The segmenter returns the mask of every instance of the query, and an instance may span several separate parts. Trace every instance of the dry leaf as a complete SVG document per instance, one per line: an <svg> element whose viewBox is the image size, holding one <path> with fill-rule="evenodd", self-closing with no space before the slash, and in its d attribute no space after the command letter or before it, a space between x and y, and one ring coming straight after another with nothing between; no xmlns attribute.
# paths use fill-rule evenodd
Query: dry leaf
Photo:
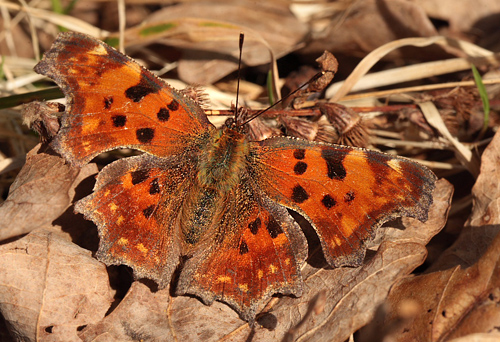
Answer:
<svg viewBox="0 0 500 342"><path fill-rule="evenodd" d="M449 22L450 30L456 32L469 32L478 21L483 20L495 13L500 12L500 3L496 0L469 0L457 2L453 0L442 0L438 1L432 0L414 0L413 2L425 11L429 17L447 21ZM451 7L454 10L450 11Z"/></svg>
<svg viewBox="0 0 500 342"><path fill-rule="evenodd" d="M442 254L438 262L431 266L429 271L444 270L460 264L463 268L471 266L483 255L495 237L500 231L500 170L498 166L500 159L500 134L497 133L484 152L481 158L481 163L480 174L472 190L473 200L473 209L470 217L456 242Z"/></svg>
<svg viewBox="0 0 500 342"><path fill-rule="evenodd" d="M409 1L393 0L376 1L372 0L364 0L351 3L346 12L341 14L346 18L340 16L331 21L338 24L328 26L307 48L307 52L320 52L326 49L337 54L343 53L352 56L362 57L378 47L395 40L408 37L428 37L438 35L436 31L426 14L420 7ZM399 58L403 56L414 57L415 49L408 48L403 51L392 52L387 58ZM416 55L421 58L433 54L427 53ZM439 53L440 49L433 49L434 53Z"/></svg>
<svg viewBox="0 0 500 342"><path fill-rule="evenodd" d="M75 193L75 187L85 178L97 172L95 164L86 165L82 169L70 166L45 145L37 145L27 156L26 162L10 189L8 198L0 207L0 241L27 233L39 227L49 226L66 211L71 204Z"/></svg>
<svg viewBox="0 0 500 342"><path fill-rule="evenodd" d="M494 332L486 333L480 333L468 335L464 337L454 339L447 341L450 342L496 342L500 340L500 332L496 331L492 331Z"/></svg>
<svg viewBox="0 0 500 342"><path fill-rule="evenodd" d="M99 321L103 318L113 299L105 266L92 257L90 252L68 241L57 233L46 230L37 230L19 240L0 246L0 310L6 321L11 334L17 341L80 341L76 332L85 328L88 324Z"/></svg>
<svg viewBox="0 0 500 342"><path fill-rule="evenodd" d="M500 316L498 305L500 301L500 294L498 290L500 286L500 235L498 235L488 250L476 264L467 268L457 267L406 279L398 283L391 291L388 302L392 308L396 308L402 300L412 299L420 303L423 312L411 322L401 327L397 332L397 341L441 341L448 338L464 336L471 333L494 330L498 323ZM393 317L389 314L385 323L389 322Z"/></svg>
<svg viewBox="0 0 500 342"><path fill-rule="evenodd" d="M90 325L78 336L85 342L110 341L168 341L173 340L174 336L170 327L171 324L167 318L167 311L170 303L170 297L168 293L168 289L152 293L150 289L145 285L139 282L134 282L126 296L115 310L101 321Z"/></svg>
<svg viewBox="0 0 500 342"><path fill-rule="evenodd" d="M178 71L181 79L189 83L200 84L210 84L237 69L238 52L238 38L240 31L246 35L243 50L242 60L244 64L252 66L271 62L271 56L267 48L272 48L274 56L278 58L296 49L305 36L307 31L306 25L300 22L288 9L288 5L275 2L261 2L257 7L253 2L239 1L234 3L222 2L223 3L188 2L166 8L153 14L148 18L147 25L185 18L181 21L191 24L171 30L175 34L171 39L168 35L160 40L173 46L187 48L183 59L179 61ZM209 20L218 21L211 24Z"/></svg>
<svg viewBox="0 0 500 342"><path fill-rule="evenodd" d="M499 224L500 220L498 208L499 197L499 187L498 162L500 158L500 135L498 132L482 156L481 171L473 190L475 200L472 214L459 238L428 270L426 274L405 279L392 289L388 299L389 306L393 308L384 323L389 326L395 316L396 308L401 302L410 299L418 301L422 307L422 313L414 321L401 326L395 335L397 341L411 341L415 340L436 341L465 336L470 334L497 330L500 314L498 304L500 300L500 243Z"/></svg>

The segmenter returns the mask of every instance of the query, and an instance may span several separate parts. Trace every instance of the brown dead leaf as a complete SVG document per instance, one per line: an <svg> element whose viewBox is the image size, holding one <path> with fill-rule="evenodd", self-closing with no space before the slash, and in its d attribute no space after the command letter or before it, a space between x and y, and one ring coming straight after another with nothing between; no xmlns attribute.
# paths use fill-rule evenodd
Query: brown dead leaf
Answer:
<svg viewBox="0 0 500 342"><path fill-rule="evenodd" d="M154 292L147 286L140 282L134 282L126 296L114 311L100 322L89 326L81 332L80 337L84 342L99 341L100 336L106 336L107 341L167 341L175 339L179 341L217 341L239 327L246 324L238 318L234 311L224 304L216 302L211 306L203 305L198 299L184 296L180 297L171 297L168 288L160 291Z"/></svg>
<svg viewBox="0 0 500 342"><path fill-rule="evenodd" d="M496 342L500 340L500 332L496 331L495 332L485 333L480 333L468 335L464 337L454 339L447 341L450 342Z"/></svg>
<svg viewBox="0 0 500 342"><path fill-rule="evenodd" d="M408 278L401 281L391 290L388 300L390 306L395 309L402 300L406 300L410 298L419 302L423 309L420 315L416 317L414 321L402 326L395 334L397 341L441 341L450 338L464 336L471 333L494 330L500 316L498 305L500 301L500 294L498 290L500 286L500 235L498 235L488 250L476 264L465 269L459 266L445 270ZM390 313L386 319L385 325L394 317Z"/></svg>
<svg viewBox="0 0 500 342"><path fill-rule="evenodd" d="M112 313L99 322L89 325L79 336L84 342L96 341L100 341L104 338L108 341L136 341L140 340L145 341L169 341L173 339L174 335L170 326L171 322L167 318L167 314L170 303L170 297L167 289L154 293L145 285L139 282L134 282L131 287L126 296Z"/></svg>
<svg viewBox="0 0 500 342"><path fill-rule="evenodd" d="M0 246L0 310L6 321L11 334L17 341L80 341L76 333L87 325L103 318L113 298L105 266L92 257L90 252L68 241L57 233L47 230L36 230L19 240Z"/></svg>
<svg viewBox="0 0 500 342"><path fill-rule="evenodd" d="M500 135L497 133L484 152L481 158L480 174L472 190L473 200L473 209L470 217L456 242L442 254L438 262L432 265L429 271L433 271L447 269L460 264L463 268L471 266L483 255L493 240L500 230L500 170L498 166L500 159Z"/></svg>
<svg viewBox="0 0 500 342"><path fill-rule="evenodd" d="M363 57L368 53L389 42L408 37L428 37L438 35L431 22L422 8L410 1L392 0L377 1L373 0L363 0L351 3L347 12L342 14L346 18L335 18L336 25L329 25L306 49L311 52L319 52L326 49L337 54L341 53L353 56ZM386 58L399 58L406 53L411 57L416 50L408 48L404 51L394 51ZM420 52L419 57L424 57Z"/></svg>
<svg viewBox="0 0 500 342"><path fill-rule="evenodd" d="M499 202L500 192L498 169L498 162L500 158L500 135L498 132L483 154L480 174L473 189L474 203L472 214L458 239L422 276L404 278L393 288L388 298L390 313L383 324L390 325L395 316L397 306L402 302L410 299L418 301L423 309L421 314L412 322L402 325L395 333L397 341L411 341L415 340L438 341L461 337L476 333L496 331L500 317L499 303L500 299L500 222Z"/></svg>
<svg viewBox="0 0 500 342"><path fill-rule="evenodd" d="M429 17L447 21L449 22L450 30L456 32L468 32L472 30L474 25L480 20L486 19L487 17L500 12L500 2L496 0L463 0L459 2L452 0L443 0L439 1L431 0L414 0L413 2L424 10ZM498 28L498 17L496 21ZM452 12L449 8L453 8Z"/></svg>
<svg viewBox="0 0 500 342"><path fill-rule="evenodd" d="M85 178L97 172L96 164L90 164L80 169L69 165L45 145L39 145L27 154L26 162L10 189L8 197L0 207L0 241L27 233L37 228L48 226L69 208L75 195L75 187Z"/></svg>
<svg viewBox="0 0 500 342"><path fill-rule="evenodd" d="M275 57L278 58L296 49L305 36L307 31L306 25L298 20L288 9L288 4L276 2L260 2L258 7L251 1L240 1L233 3L223 1L219 3L209 2L187 2L165 8L149 16L145 24L160 23L175 20L192 24L176 31L170 30L177 34L171 37L167 35L158 41L186 49L183 59L179 61L178 70L180 78L186 82L194 84L211 84L233 71L237 69L239 52L238 45L238 38L240 31L246 35L242 58L244 64L254 66L271 62L271 57L268 49L271 48ZM210 20L217 21L211 24ZM261 42L266 42L267 46Z"/></svg>

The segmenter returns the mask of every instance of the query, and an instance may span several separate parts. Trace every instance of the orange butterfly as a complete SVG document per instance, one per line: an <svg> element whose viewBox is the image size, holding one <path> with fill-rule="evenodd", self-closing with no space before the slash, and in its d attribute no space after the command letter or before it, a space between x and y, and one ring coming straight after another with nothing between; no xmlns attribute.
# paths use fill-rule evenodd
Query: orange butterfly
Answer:
<svg viewBox="0 0 500 342"><path fill-rule="evenodd" d="M181 261L182 267L174 293L198 295L207 305L215 299L228 303L246 320L253 320L260 305L275 293L301 295L303 286L300 269L307 256L307 240L287 209L298 212L309 221L317 233L326 259L331 266L359 265L365 254L365 244L383 222L398 216L409 216L426 221L436 177L430 170L407 159L367 150L281 137L249 142L241 126L229 123L218 129L210 123L203 109L192 99L175 90L128 57L92 37L77 33L62 33L34 70L53 79L62 89L68 100L59 133L52 142L52 147L73 165L83 165L102 152L123 147L145 151L143 155L117 160L100 171L93 194L78 202L74 209L96 223L101 238L97 257L107 265L126 264L133 268L136 277L153 279L164 289Z"/></svg>

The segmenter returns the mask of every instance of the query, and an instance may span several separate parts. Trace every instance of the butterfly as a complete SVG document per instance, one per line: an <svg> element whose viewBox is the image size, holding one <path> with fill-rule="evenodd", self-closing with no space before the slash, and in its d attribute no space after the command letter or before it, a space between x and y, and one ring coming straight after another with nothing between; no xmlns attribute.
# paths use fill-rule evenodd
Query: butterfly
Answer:
<svg viewBox="0 0 500 342"><path fill-rule="evenodd" d="M436 177L429 169L407 159L369 150L284 137L274 137L259 141L250 141L243 126L234 120L217 129L208 119L204 111L196 101L176 90L128 57L102 42L84 34L68 32L60 34L35 68L36 72L48 76L60 86L67 99L67 107L62 117L60 130L51 143L53 148L71 164L81 167L102 152L120 148L130 148L143 151L141 155L118 160L105 167L98 175L93 193L76 203L74 210L97 225L100 241L96 257L107 265L125 264L132 268L136 277L153 279L162 289L170 284L175 270L180 268L175 290L176 295L193 294L207 304L217 300L227 303L245 320L253 321L259 308L275 293L301 296L303 285L300 268L307 258L307 240L288 210L297 212L309 221L318 236L326 260L332 267L360 265L364 257L366 244L373 236L376 229L388 220L402 215L426 221Z"/></svg>

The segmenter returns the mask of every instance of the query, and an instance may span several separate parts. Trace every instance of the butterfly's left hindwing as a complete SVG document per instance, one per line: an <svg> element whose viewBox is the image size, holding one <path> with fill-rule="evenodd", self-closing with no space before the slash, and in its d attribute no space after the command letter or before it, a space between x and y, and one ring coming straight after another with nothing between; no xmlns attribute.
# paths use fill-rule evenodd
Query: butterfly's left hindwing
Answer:
<svg viewBox="0 0 500 342"><path fill-rule="evenodd" d="M179 211L190 183L194 177L187 165L177 159L160 159L144 154L140 156L121 159L109 165L100 172L93 193L76 203L75 210L97 224L100 240L97 258L108 265L124 264L133 268L136 277L154 279L162 288L169 284L171 276L177 266L180 255Z"/></svg>
<svg viewBox="0 0 500 342"><path fill-rule="evenodd" d="M276 137L253 144L253 162L254 174L262 190L274 201L304 215L310 222L319 236L326 259L331 266L352 265L359 265L365 253L364 243L373 236L374 230L384 222L395 217L404 216L413 217L425 222L432 199L432 194L436 177L429 169L407 159L377 152L343 146L323 144L294 139Z"/></svg>

